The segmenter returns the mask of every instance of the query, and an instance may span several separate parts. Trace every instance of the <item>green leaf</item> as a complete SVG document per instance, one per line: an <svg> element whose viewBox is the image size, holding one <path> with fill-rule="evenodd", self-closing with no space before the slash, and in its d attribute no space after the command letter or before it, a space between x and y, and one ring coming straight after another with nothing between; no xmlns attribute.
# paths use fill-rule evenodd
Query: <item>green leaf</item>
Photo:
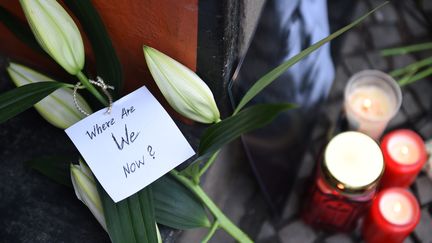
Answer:
<svg viewBox="0 0 432 243"><path fill-rule="evenodd" d="M183 230L188 229L202 227L209 227L210 223L204 208L200 201L189 191L181 184L168 175L165 175L152 183L152 188L155 205L155 218L158 223L174 228ZM53 156L38 158L25 163L31 167L57 182L72 188L69 168L71 160L71 156Z"/></svg>
<svg viewBox="0 0 432 243"><path fill-rule="evenodd" d="M398 82L400 86L404 86L410 84L419 80L427 77L431 75L432 75L432 67L430 67L418 73L415 73L415 71L411 74L409 74L405 77L400 80L398 80Z"/></svg>
<svg viewBox="0 0 432 243"><path fill-rule="evenodd" d="M42 54L46 55L46 52L40 47L35 38L28 25L24 24L21 20L12 14L6 9L0 6L0 22L1 22L19 39L34 50L37 51Z"/></svg>
<svg viewBox="0 0 432 243"><path fill-rule="evenodd" d="M68 84L57 82L46 82L41 82L24 85L14 89L6 92L0 95L0 124L11 118L31 107L38 102L50 94L54 91L62 87L68 86Z"/></svg>
<svg viewBox="0 0 432 243"><path fill-rule="evenodd" d="M262 104L258 105L252 106L220 122L213 125L206 130L201 138L199 149L199 158L194 161L205 159L218 150L224 145L239 137L243 134L264 126L270 123L279 113L295 107L293 104Z"/></svg>
<svg viewBox="0 0 432 243"><path fill-rule="evenodd" d="M100 185L101 184L97 183L100 197L103 205L106 222L111 241L114 243L157 243L157 234L154 211L153 199L151 186L146 187L137 193L117 203L114 202Z"/></svg>
<svg viewBox="0 0 432 243"><path fill-rule="evenodd" d="M424 43L407 46L394 48L386 49L382 50L381 53L382 56L386 56L401 55L410 53L415 52L427 50L432 49L432 42L426 42L428 43Z"/></svg>
<svg viewBox="0 0 432 243"><path fill-rule="evenodd" d="M71 160L71 156L53 156L51 157L42 157L27 161L25 163L32 168L38 171L44 175L50 178L59 183L69 187L72 187L70 176L69 167Z"/></svg>
<svg viewBox="0 0 432 243"><path fill-rule="evenodd" d="M194 195L176 180L170 176L166 175L157 180L152 184L152 188L154 195L156 217L156 221L161 224L174 228L183 230L201 227L210 227L210 222L203 206Z"/></svg>
<svg viewBox="0 0 432 243"><path fill-rule="evenodd" d="M92 4L90 0L64 0L65 4L72 10L74 14L79 20L92 46L96 60L96 67L98 74L106 83L115 87L114 92L114 98L117 98L121 91L123 85L121 65L107 31L99 14Z"/></svg>
<svg viewBox="0 0 432 243"><path fill-rule="evenodd" d="M391 71L393 72L388 73L394 78L407 74L413 71L413 70L417 70L422 68L426 66L428 66L432 64L432 57L427 57L429 58L426 58L414 63L412 63L404 67Z"/></svg>
<svg viewBox="0 0 432 243"><path fill-rule="evenodd" d="M235 110L234 114L238 113L243 107L259 93L281 75L289 68L308 55L323 45L337 37L348 30L352 28L361 22L371 14L379 9L389 2L385 2L374 9L350 24L342 28L325 38L321 40L309 47L272 70L268 73L259 79L247 92L241 100Z"/></svg>

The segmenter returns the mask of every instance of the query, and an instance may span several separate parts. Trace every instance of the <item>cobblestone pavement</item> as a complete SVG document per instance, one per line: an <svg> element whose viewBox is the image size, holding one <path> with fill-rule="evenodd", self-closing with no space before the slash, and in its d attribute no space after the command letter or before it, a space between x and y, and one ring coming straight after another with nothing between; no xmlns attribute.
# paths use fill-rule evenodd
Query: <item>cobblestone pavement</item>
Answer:
<svg viewBox="0 0 432 243"><path fill-rule="evenodd" d="M336 125L340 116L343 97L343 90L349 77L355 72L366 69L376 69L384 71L389 71L425 57L432 53L422 53L384 58L379 53L379 49L423 42L431 39L430 30L432 26L416 8L414 1L409 0L393 2L369 18L361 25L347 33L341 46L341 52L336 65L336 76L330 96L322 114L322 122L315 128L311 146L302 163L297 182L281 214L276 217L268 215L268 210L242 154L233 152L239 144L234 144L227 148L207 176L204 188L230 218L258 242L288 243L293 242L335 242L339 243L350 242L362 242L361 236L358 229L351 234L331 234L313 229L303 223L299 217L300 207L303 199L302 194L306 190L305 183L310 177L314 167L318 150L324 145ZM407 127L415 130L425 139L432 139L432 84L430 79L419 81L403 88L403 103L400 111L390 124L388 130L403 127ZM432 180L422 172L410 189L417 197L422 209L421 220L414 232L405 242L432 242ZM205 234L207 230L199 229L184 232L179 242L199 242ZM381 2L372 0L368 1L358 1L354 12L353 19L364 13ZM210 242L233 242L233 240L220 229ZM423 6L425 13L432 16L432 1L426 0Z"/></svg>

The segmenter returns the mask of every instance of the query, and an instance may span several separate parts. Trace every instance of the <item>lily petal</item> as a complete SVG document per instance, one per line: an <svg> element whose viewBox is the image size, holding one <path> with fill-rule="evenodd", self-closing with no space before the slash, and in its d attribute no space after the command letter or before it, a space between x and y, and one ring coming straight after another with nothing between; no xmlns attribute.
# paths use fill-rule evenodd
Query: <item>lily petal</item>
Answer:
<svg viewBox="0 0 432 243"><path fill-rule="evenodd" d="M203 123L212 123L220 121L220 114L212 93L209 88L201 78L188 68L170 57L155 49L144 45L143 49L146 61L150 71L157 85L168 102L176 111L188 118Z"/></svg>
<svg viewBox="0 0 432 243"><path fill-rule="evenodd" d="M20 0L20 2L33 33L41 47L60 65L68 72L73 75L75 75L81 71L84 65L84 45L78 28L73 20L61 5L56 0Z"/></svg>
<svg viewBox="0 0 432 243"><path fill-rule="evenodd" d="M39 113L51 124L62 129L67 128L85 117L86 116L78 111L74 104L73 97L73 91L69 88L60 88L52 93L36 104L34 106ZM9 67L7 67L7 71L15 85L19 87L19 86L42 81L51 81L55 82L53 79L25 66L15 63L10 63ZM91 113L91 109L85 100L78 94L76 96L79 106L88 113Z"/></svg>

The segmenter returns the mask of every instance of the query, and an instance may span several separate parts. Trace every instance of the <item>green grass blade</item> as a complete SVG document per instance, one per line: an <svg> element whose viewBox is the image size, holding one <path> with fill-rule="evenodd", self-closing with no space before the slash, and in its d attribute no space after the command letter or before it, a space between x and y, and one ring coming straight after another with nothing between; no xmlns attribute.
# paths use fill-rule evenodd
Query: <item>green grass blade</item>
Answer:
<svg viewBox="0 0 432 243"><path fill-rule="evenodd" d="M389 49L385 49L381 51L381 55L384 56L401 55L410 53L415 52L427 50L432 49L432 42L429 42L425 43L418 44L402 47L393 48Z"/></svg>
<svg viewBox="0 0 432 243"><path fill-rule="evenodd" d="M274 80L284 73L290 67L323 45L337 37L357 25L370 15L388 3L389 2L385 2L374 9L353 22L314 44L280 65L259 79L247 92L241 100L233 113L236 114L251 100L266 87L271 84Z"/></svg>
<svg viewBox="0 0 432 243"><path fill-rule="evenodd" d="M412 70L416 70L421 69L421 68L432 64L432 57L428 57L430 58L426 58L419 61L411 64L407 66L397 69L391 72L390 73L391 76L395 78L407 73L411 72Z"/></svg>
<svg viewBox="0 0 432 243"><path fill-rule="evenodd" d="M415 82L419 80L427 77L431 75L432 75L432 67L430 67L426 69L413 75L406 78L404 78L398 81L398 82L400 86L404 86Z"/></svg>
<svg viewBox="0 0 432 243"><path fill-rule="evenodd" d="M47 81L41 82L24 85L14 89L6 92L0 95L0 124L24 111L31 107L38 102L59 88L67 86L67 84L58 82Z"/></svg>
<svg viewBox="0 0 432 243"><path fill-rule="evenodd" d="M103 78L106 83L115 87L113 92L114 98L118 98L123 86L123 81L122 70L120 62L113 46L111 40L100 16L92 4L90 0L66 0L65 2L79 20L92 46L92 48L96 58L96 63L97 75Z"/></svg>

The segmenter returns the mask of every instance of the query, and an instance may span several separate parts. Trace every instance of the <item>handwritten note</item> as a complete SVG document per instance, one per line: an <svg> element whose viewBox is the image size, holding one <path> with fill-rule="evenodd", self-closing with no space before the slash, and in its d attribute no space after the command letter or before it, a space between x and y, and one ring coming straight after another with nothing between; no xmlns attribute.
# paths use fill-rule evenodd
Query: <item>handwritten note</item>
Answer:
<svg viewBox="0 0 432 243"><path fill-rule="evenodd" d="M146 87L142 87L113 103L112 111L108 115L105 109L99 110L65 130L105 190L116 203L132 195L151 183L195 154L193 150L171 118Z"/></svg>

